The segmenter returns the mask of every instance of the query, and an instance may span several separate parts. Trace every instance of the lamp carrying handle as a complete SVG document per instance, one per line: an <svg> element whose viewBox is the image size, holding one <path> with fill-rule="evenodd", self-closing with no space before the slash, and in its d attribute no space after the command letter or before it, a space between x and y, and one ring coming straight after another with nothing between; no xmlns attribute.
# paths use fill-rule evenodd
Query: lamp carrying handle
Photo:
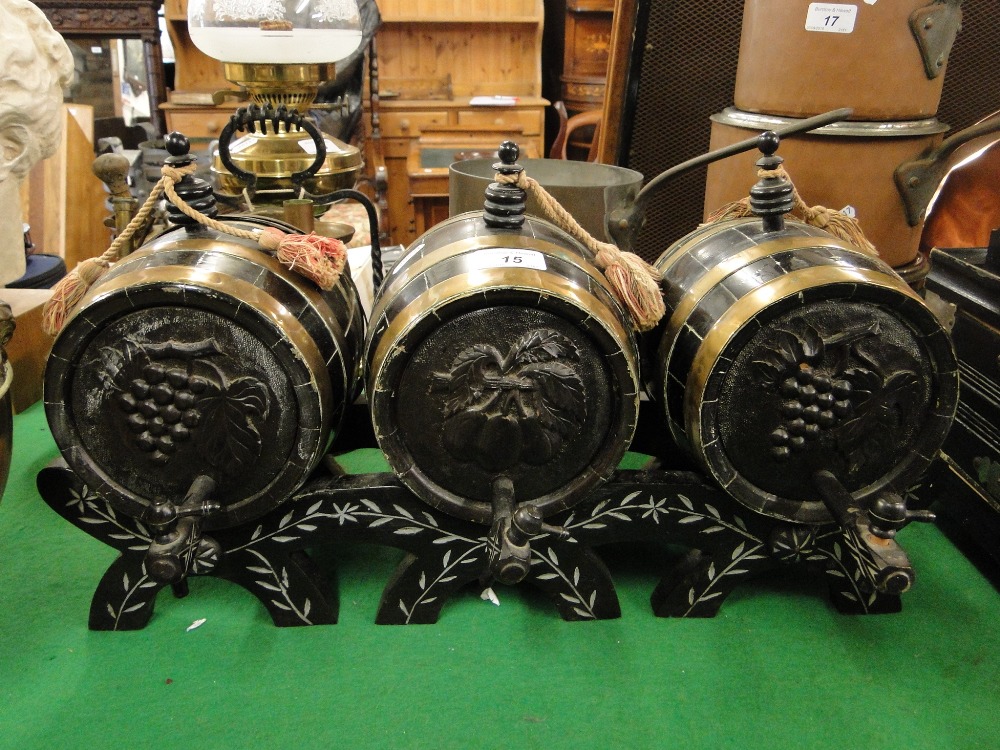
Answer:
<svg viewBox="0 0 1000 750"><path fill-rule="evenodd" d="M220 161L228 171L246 183L246 189L250 196L254 194L257 179L255 175L236 166L231 159L230 144L236 133L246 131L253 133L259 128L262 133L266 131L267 122L271 122L273 130L277 132L279 123L285 124L286 128L296 127L306 132L315 143L316 153L314 161L307 169L293 174L290 178L294 185L301 187L306 180L316 174L325 162L327 153L325 139L312 122L294 109L290 110L283 104L276 108L269 104L263 106L251 104L247 107L241 107L232 116L220 134L218 146Z"/></svg>

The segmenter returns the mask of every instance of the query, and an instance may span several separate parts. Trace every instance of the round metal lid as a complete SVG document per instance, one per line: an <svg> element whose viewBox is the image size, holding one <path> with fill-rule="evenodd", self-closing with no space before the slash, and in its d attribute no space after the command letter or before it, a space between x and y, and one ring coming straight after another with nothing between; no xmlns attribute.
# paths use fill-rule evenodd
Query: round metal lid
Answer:
<svg viewBox="0 0 1000 750"><path fill-rule="evenodd" d="M842 121L809 131L808 135L822 135L864 137L911 137L935 134L947 131L950 127L935 118L906 121ZM753 113L740 110L729 106L721 112L709 116L712 121L721 124L763 132L796 123L799 119L766 114Z"/></svg>

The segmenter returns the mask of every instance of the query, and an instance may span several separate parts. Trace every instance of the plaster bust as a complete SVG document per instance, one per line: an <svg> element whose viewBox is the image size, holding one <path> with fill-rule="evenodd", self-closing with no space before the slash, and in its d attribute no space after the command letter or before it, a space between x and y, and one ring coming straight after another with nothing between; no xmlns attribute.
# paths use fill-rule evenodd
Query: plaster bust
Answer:
<svg viewBox="0 0 1000 750"><path fill-rule="evenodd" d="M34 164L54 153L61 136L61 120L62 91L73 79L73 60L66 43L36 6L26 0L0 0L0 286L21 277L25 271L20 184Z"/></svg>

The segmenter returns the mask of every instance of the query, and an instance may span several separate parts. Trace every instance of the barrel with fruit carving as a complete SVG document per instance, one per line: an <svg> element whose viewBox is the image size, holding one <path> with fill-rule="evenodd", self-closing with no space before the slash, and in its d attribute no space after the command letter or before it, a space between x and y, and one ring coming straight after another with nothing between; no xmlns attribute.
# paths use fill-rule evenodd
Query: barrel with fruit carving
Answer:
<svg viewBox="0 0 1000 750"><path fill-rule="evenodd" d="M366 355L368 396L378 441L391 466L414 493L433 506L474 522L489 522L497 482L511 480L515 503L530 502L545 514L569 507L614 470L631 441L637 415L639 388L636 345L628 319L585 248L555 226L535 217L524 217L523 226L507 229L490 228L481 212L461 214L435 226L408 248L386 279L372 314Z"/></svg>
<svg viewBox="0 0 1000 750"><path fill-rule="evenodd" d="M90 290L56 339L45 373L45 406L50 427L65 459L91 488L125 513L137 515L160 498L179 502L196 477L208 476L216 482L213 499L223 507L205 520L205 528L228 527L262 515L288 498L320 461L348 403L358 394L365 318L348 272L329 293L286 269L253 242L197 226L172 228L115 265ZM263 225L293 231L289 225L256 217L226 219L243 230Z"/></svg>
<svg viewBox="0 0 1000 750"><path fill-rule="evenodd" d="M650 393L661 404L672 434L735 499L769 516L812 523L831 521L812 479L820 471L830 471L860 501L891 487L904 492L935 456L951 424L957 401L957 365L948 334L924 303L885 263L816 228L788 220L777 232L766 228L759 218L747 218L706 225L678 241L656 263L663 276L668 315L653 339L657 348Z"/></svg>

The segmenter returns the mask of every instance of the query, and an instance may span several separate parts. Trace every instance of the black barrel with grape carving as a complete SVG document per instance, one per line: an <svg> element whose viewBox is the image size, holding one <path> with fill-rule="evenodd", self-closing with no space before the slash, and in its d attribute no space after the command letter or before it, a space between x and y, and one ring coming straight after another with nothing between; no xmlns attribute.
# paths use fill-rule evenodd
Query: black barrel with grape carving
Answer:
<svg viewBox="0 0 1000 750"><path fill-rule="evenodd" d="M553 225L538 218L524 217L523 225L499 229L487 225L481 212L461 214L437 225L408 248L385 281L372 313L367 351L367 391L377 438L392 468L414 493L433 506L468 520L489 523L498 482L511 482L516 503L533 503L544 515L570 507L615 469L634 435L640 388L636 342L626 314L583 246Z"/></svg>
<svg viewBox="0 0 1000 750"><path fill-rule="evenodd" d="M230 527L261 515L285 501L317 465L339 425L345 408L359 393L365 321L358 294L347 272L329 293L282 266L253 242L198 226L172 228L116 264L90 289L56 339L45 373L45 409L52 433L70 467L118 509L137 516L161 498L178 504L197 476L208 476L216 482L213 498L222 508L204 520L204 528ZM291 226L254 216L226 219L243 230L267 225L291 232Z"/></svg>
<svg viewBox="0 0 1000 750"><path fill-rule="evenodd" d="M935 457L953 420L958 394L957 365L949 335L922 300L888 265L819 229L789 220L775 232L754 217L706 225L678 241L655 264L663 275L667 312L664 323L651 339L657 348L647 390L660 404L673 436L735 499L764 514L788 520L816 523L833 520L812 479L821 470L831 471L859 502L889 488L903 493Z"/></svg>

